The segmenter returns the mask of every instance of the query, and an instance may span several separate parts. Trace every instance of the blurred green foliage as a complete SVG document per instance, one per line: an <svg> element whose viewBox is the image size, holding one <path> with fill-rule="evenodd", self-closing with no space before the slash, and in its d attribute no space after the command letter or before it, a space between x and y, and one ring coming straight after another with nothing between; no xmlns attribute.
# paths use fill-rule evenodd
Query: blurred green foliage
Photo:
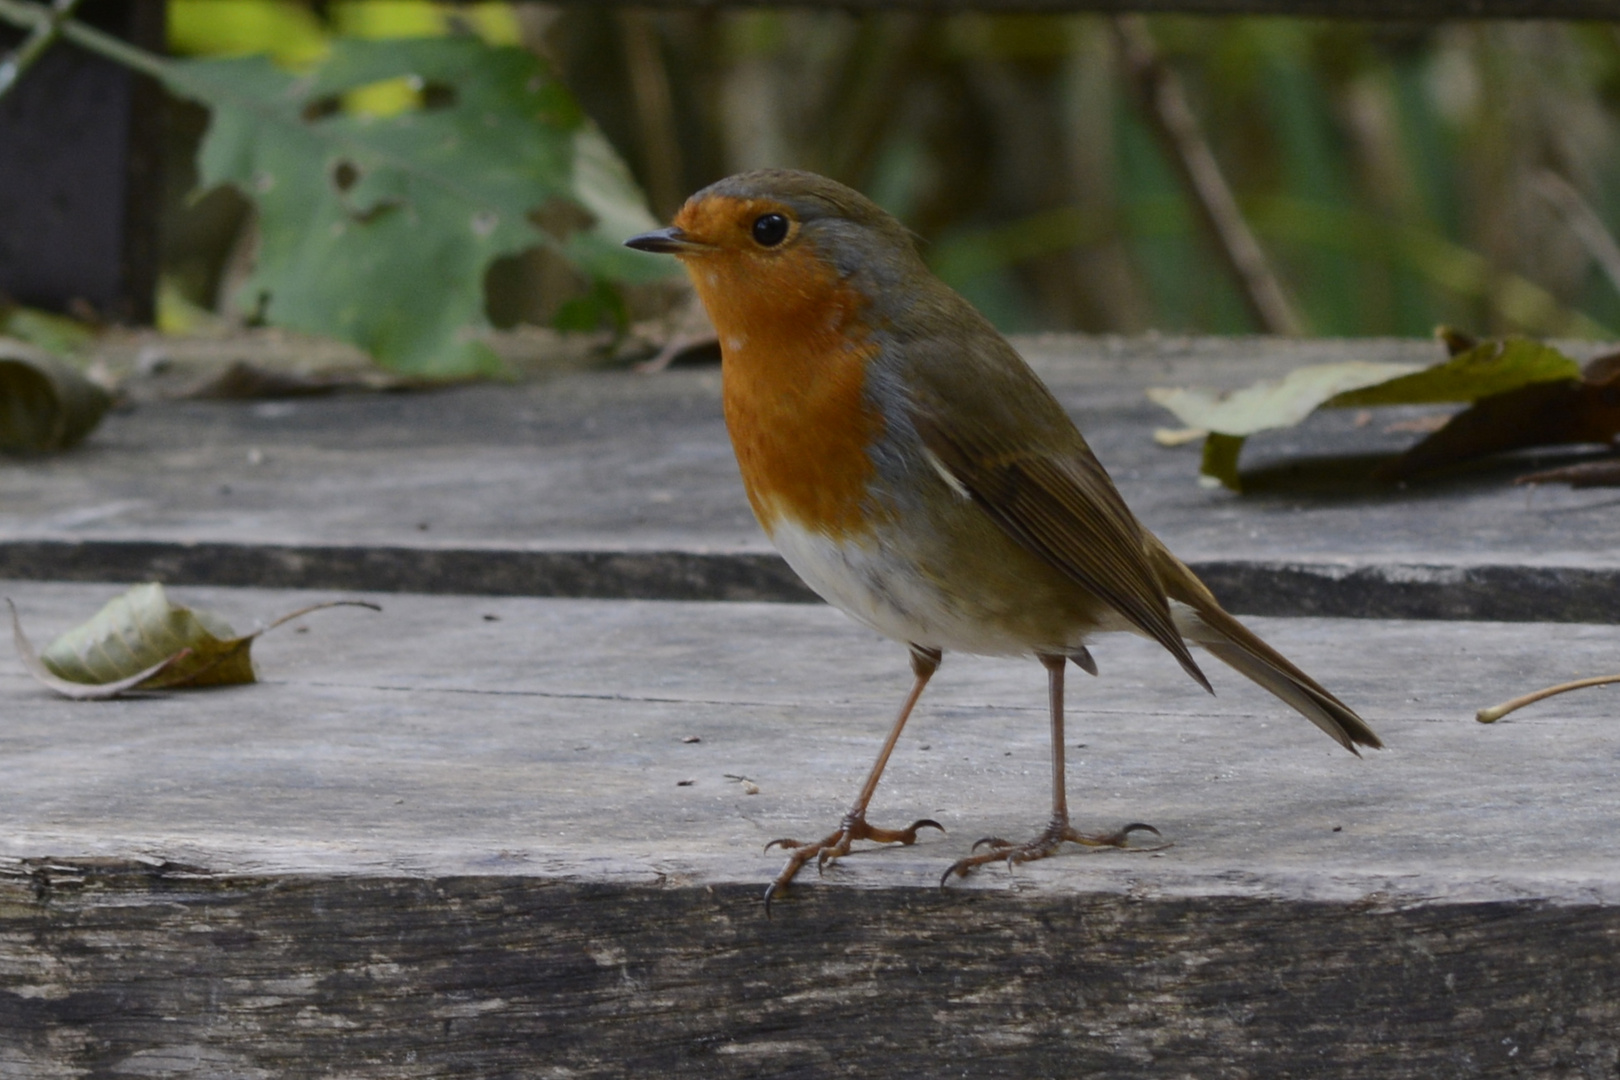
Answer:
<svg viewBox="0 0 1620 1080"><path fill-rule="evenodd" d="M198 26L241 4L274 10L284 63L306 63L335 36L475 31L490 41L518 42L545 57L630 165L658 216L668 217L687 193L732 171L774 164L814 169L867 191L918 232L931 265L1007 330L1240 333L1258 329L1124 77L1108 17L729 9L641 9L583 4L434 4L412 0L170 0L177 48L218 50L228 34L199 46ZM1620 38L1611 25L1514 22L1380 25L1366 22L1159 16L1147 22L1185 88L1229 183L1311 334L1427 336L1441 322L1488 332L1602 337L1620 330L1620 251L1606 223L1620 221ZM507 267L524 296L500 302L508 317L576 324L647 313L635 304L610 313L596 283L529 263Z"/></svg>
<svg viewBox="0 0 1620 1080"><path fill-rule="evenodd" d="M1107 17L757 11L631 13L567 5L544 32L569 84L629 159L662 212L670 197L746 166L809 167L866 190L917 230L933 267L1006 328L1237 333L1256 329L1121 73ZM1427 335L1440 322L1499 332L1601 336L1620 328L1620 283L1606 275L1596 251L1614 241L1591 224L1620 221L1620 40L1610 25L1515 22L1380 25L1358 21L1151 17L1151 32L1184 84L1228 181L1312 334ZM1565 181L1594 213L1579 222L1546 195L1548 173ZM662 71L633 78L634 39L652 37Z"/></svg>

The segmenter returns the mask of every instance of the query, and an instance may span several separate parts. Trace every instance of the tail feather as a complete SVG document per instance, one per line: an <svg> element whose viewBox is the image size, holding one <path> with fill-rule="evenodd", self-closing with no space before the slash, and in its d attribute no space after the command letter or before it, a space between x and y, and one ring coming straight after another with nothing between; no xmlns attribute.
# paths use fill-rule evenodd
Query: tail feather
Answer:
<svg viewBox="0 0 1620 1080"><path fill-rule="evenodd" d="M1302 714L1348 750L1359 755L1357 745L1379 748L1384 744L1369 726L1349 707L1223 609L1195 574L1160 545L1152 558L1173 604L1173 615L1180 633Z"/></svg>
<svg viewBox="0 0 1620 1080"><path fill-rule="evenodd" d="M1359 754L1356 744L1377 748L1382 746L1381 740L1354 711L1229 616L1232 625L1243 631L1248 640L1241 640L1228 629L1212 627L1202 611L1193 615L1185 629L1188 638L1295 709L1350 751Z"/></svg>

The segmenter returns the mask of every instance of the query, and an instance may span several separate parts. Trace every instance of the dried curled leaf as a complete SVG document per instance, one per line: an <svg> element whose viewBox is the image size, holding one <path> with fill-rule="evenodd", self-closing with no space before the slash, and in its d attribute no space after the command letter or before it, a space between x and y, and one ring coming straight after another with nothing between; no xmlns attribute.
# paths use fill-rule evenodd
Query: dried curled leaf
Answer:
<svg viewBox="0 0 1620 1080"><path fill-rule="evenodd" d="M1470 403L1531 384L1578 379L1582 372L1578 363L1551 346L1522 337L1509 338L1483 341L1437 364L1387 382L1337 395L1326 403L1329 407L1359 407L1456 403Z"/></svg>
<svg viewBox="0 0 1620 1080"><path fill-rule="evenodd" d="M1611 354L1592 360L1572 378L1537 381L1480 398L1471 407L1451 417L1445 425L1378 470L1380 478L1397 479L1479 457L1532 447L1578 444L1610 444L1620 433L1620 355ZM1569 479L1576 487L1604 483L1602 469L1573 470L1569 475L1536 474L1541 481Z"/></svg>
<svg viewBox="0 0 1620 1080"><path fill-rule="evenodd" d="M12 616L14 645L25 669L40 683L66 697L76 700L98 700L109 699L135 687L166 668L172 658L166 658L150 667L118 680L101 684L84 684L61 678L43 663L30 641L23 632L15 606L8 596L7 603Z"/></svg>
<svg viewBox="0 0 1620 1080"><path fill-rule="evenodd" d="M1320 407L1364 408L1373 406L1480 402L1535 386L1564 384L1582 377L1576 362L1550 346L1521 337L1475 343L1428 368L1356 361L1299 368L1281 380L1261 382L1224 395L1200 388L1155 388L1148 391L1149 398L1172 412L1188 427L1208 429L1201 472L1205 481L1240 490L1237 462L1245 438L1259 431L1294 426Z"/></svg>
<svg viewBox="0 0 1620 1080"><path fill-rule="evenodd" d="M300 608L247 635L239 635L216 614L172 604L160 583L138 585L108 603L93 618L58 637L38 656L22 630L14 605L12 609L14 640L25 667L41 683L67 696L82 700L110 698L131 689L189 688L244 684L256 681L250 653L251 643L264 632L313 611L336 606L358 606L380 611L375 604L352 600L333 601Z"/></svg>
<svg viewBox="0 0 1620 1080"><path fill-rule="evenodd" d="M242 400L275 399L315 396L359 390L399 390L430 387L436 383L377 370L308 372L293 366L248 361L239 358L214 367L201 377L174 393L176 398L192 400Z"/></svg>
<svg viewBox="0 0 1620 1080"><path fill-rule="evenodd" d="M11 452L47 452L65 449L79 442L97 425L112 401L106 391L79 373L76 369L41 349L13 339L0 337L0 450Z"/></svg>

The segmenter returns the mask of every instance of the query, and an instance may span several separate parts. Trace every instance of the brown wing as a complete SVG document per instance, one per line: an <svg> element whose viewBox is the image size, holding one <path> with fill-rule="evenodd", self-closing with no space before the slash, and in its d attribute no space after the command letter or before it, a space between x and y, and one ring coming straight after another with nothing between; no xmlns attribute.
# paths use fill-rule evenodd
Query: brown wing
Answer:
<svg viewBox="0 0 1620 1080"><path fill-rule="evenodd" d="M1147 557L1142 530L1105 471L1076 431L1072 447L1061 454L1011 445L994 432L954 423L948 427L914 402L911 419L925 447L987 513L1016 540L1115 609L1141 631L1164 646L1198 684L1211 688L1173 623L1165 591Z"/></svg>

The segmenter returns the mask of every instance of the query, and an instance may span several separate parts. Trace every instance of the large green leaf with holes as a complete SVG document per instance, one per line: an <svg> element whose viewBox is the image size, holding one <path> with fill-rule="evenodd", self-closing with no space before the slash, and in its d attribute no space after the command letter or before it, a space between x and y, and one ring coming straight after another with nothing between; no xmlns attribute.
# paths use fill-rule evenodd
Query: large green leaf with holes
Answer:
<svg viewBox="0 0 1620 1080"><path fill-rule="evenodd" d="M326 61L308 74L295 76L262 57L172 61L166 81L173 90L208 105L213 117L198 160L203 185L233 184L256 205L260 237L255 267L238 301L261 309L270 323L353 341L396 371L446 377L497 371L498 360L476 337L487 326L482 288L491 261L539 245L557 252L600 286L650 280L674 272L667 261L621 248L623 237L657 226L623 163L546 67L526 50L455 37L377 41L338 39ZM361 115L341 107L344 92L403 77L414 90L417 106L390 116Z"/></svg>

